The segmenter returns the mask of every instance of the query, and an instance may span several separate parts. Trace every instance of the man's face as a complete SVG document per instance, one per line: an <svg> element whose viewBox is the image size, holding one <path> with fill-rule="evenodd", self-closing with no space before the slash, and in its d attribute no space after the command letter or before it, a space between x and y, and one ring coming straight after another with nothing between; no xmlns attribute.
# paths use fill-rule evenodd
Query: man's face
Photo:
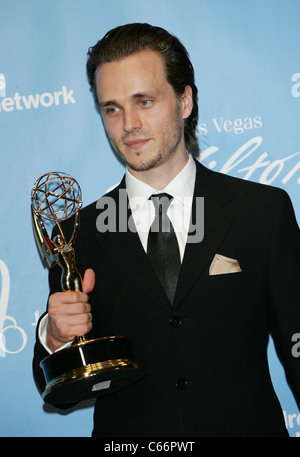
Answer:
<svg viewBox="0 0 300 457"><path fill-rule="evenodd" d="M186 156L183 131L184 127L184 119L189 116L192 108L192 99L191 88L187 86L184 94L179 99L165 77L165 65L160 55L153 51L142 51L117 61L102 64L97 70L96 77L97 94L106 131L114 148L123 158L130 169L136 172L147 171L167 163L186 160Z"/></svg>

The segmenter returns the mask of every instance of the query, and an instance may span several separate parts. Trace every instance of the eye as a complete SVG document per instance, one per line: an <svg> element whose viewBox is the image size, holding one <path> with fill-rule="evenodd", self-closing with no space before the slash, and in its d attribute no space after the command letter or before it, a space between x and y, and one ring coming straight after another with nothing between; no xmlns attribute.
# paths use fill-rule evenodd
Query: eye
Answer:
<svg viewBox="0 0 300 457"><path fill-rule="evenodd" d="M111 117L115 116L120 110L119 108L115 106L110 106L112 107L105 107L104 112L106 116Z"/></svg>
<svg viewBox="0 0 300 457"><path fill-rule="evenodd" d="M148 108L152 106L153 102L152 100L146 99L142 99L144 100L140 100L140 102L139 102L142 107L144 108Z"/></svg>

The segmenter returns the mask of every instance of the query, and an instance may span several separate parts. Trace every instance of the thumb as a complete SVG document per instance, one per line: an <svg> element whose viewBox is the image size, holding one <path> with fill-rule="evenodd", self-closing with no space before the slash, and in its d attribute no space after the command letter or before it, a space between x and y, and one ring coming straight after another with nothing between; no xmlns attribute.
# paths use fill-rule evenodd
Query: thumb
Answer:
<svg viewBox="0 0 300 457"><path fill-rule="evenodd" d="M83 284L82 286L83 292L88 294L89 293L94 289L95 283L95 274L93 270L91 269L87 269L85 272L83 280Z"/></svg>

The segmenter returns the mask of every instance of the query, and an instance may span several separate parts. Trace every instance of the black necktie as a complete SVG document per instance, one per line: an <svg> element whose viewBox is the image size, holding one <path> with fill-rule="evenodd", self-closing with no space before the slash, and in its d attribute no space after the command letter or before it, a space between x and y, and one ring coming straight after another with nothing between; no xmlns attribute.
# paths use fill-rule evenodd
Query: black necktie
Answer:
<svg viewBox="0 0 300 457"><path fill-rule="evenodd" d="M150 197L155 207L155 218L150 228L147 246L147 254L156 272L158 277L164 288L171 304L173 302L175 293L181 264L178 244L172 223L166 213L173 197L167 194L155 194Z"/></svg>

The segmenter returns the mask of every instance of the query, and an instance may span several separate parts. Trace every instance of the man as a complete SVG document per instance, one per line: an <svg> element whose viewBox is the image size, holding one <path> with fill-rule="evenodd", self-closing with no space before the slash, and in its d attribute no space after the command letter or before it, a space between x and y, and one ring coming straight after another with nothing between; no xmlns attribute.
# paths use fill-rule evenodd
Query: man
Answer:
<svg viewBox="0 0 300 457"><path fill-rule="evenodd" d="M89 80L111 144L126 164L126 174L120 185L107 195L116 203L118 215L121 203L121 191L127 190L126 208L136 230L103 230L100 222L104 209L101 199L83 210L81 216L81 230L76 246L77 265L84 276L83 292L60 292L58 267L50 272L50 294L47 313L39 324L34 361L35 378L42 390L45 383L38 364L44 356L70 343L75 337L92 331L95 338L107 335L125 335L131 338L134 356L145 368L146 376L135 384L113 394L98 398L95 405L93 436L287 436L281 408L271 383L267 359L268 338L271 333L296 399L300 405L300 361L292 355L292 336L299 332L300 312L300 292L299 288L300 256L299 230L289 198L283 190L244 181L207 170L193 157L198 155L196 132L198 111L193 69L185 49L177 39L162 29L145 24L129 24L112 30L90 50L87 66ZM164 265L173 267L169 284L165 285L160 277L161 268L151 256L151 225L157 216L154 194L163 193L172 197L165 207L170 220L169 233L174 227L177 237L180 272L177 278L173 260ZM201 209L199 202L204 201L204 218Z"/></svg>

